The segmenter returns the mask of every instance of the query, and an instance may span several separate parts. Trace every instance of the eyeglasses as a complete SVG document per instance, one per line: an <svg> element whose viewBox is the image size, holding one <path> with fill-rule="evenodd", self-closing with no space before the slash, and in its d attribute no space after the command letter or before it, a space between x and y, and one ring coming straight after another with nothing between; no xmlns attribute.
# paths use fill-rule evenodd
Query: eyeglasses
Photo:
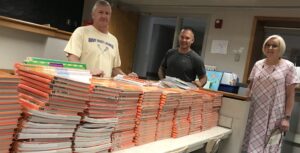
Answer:
<svg viewBox="0 0 300 153"><path fill-rule="evenodd" d="M267 44L266 43L265 48L271 48L269 47L276 48L279 46L275 44Z"/></svg>

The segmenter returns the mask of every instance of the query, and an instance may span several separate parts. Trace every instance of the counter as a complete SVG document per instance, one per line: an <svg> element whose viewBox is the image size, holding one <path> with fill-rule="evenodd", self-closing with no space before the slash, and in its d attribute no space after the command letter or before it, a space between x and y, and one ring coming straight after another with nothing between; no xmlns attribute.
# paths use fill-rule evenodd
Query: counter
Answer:
<svg viewBox="0 0 300 153"><path fill-rule="evenodd" d="M221 127L217 126L205 131L190 135L178 138L172 138L161 140L138 146L114 152L112 153L160 153L173 152L181 150L186 150L186 152L190 152L194 151L203 147L205 143L207 143L209 140L219 138L224 139L228 138L232 131L231 129Z"/></svg>

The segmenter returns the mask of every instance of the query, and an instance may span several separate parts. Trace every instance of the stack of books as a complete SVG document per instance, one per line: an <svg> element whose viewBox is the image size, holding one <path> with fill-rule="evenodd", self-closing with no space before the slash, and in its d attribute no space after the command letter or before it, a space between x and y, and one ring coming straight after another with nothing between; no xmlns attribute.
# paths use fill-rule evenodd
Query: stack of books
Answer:
<svg viewBox="0 0 300 153"><path fill-rule="evenodd" d="M71 115L78 115L78 112L82 114L87 105L85 104L89 99L89 84L84 82L79 82L54 73L57 71L64 71L66 72L70 70L61 68L59 70L55 68L39 66L35 66L23 64L16 64L16 71L21 79L19 86L20 99L23 101L30 101L35 103L39 105L41 110L45 111L49 113ZM86 77L90 77L90 75L87 71ZM70 73L67 75L71 76L74 74Z"/></svg>
<svg viewBox="0 0 300 153"><path fill-rule="evenodd" d="M143 93L140 97L138 104L137 111L137 118L135 130L135 137L134 141L136 145L140 145L151 142L155 141L155 137L157 125L157 115L159 108L160 99L162 91L162 89L155 87L142 87Z"/></svg>
<svg viewBox="0 0 300 153"><path fill-rule="evenodd" d="M23 112L22 117L19 122L18 127L17 133L15 138L16 140L13 147L13 152L28 152L32 153L53 152L72 152L72 140L75 130L76 126L79 124L81 117L79 116L64 115L54 114L49 113L38 110L39 106L33 103L22 101L21 100L21 104L23 108Z"/></svg>
<svg viewBox="0 0 300 153"><path fill-rule="evenodd" d="M18 86L19 96L19 100L23 108L23 113L22 117L19 121L18 130L16 136L16 141L14 147L14 152L29 152L33 153L52 152L72 152L73 148L72 149L73 138L76 128L79 124L89 99L89 89L90 85L87 81L91 76L89 70L71 69L57 67L23 64L15 64L16 71L21 80ZM77 79L78 75L83 77L81 79Z"/></svg>
<svg viewBox="0 0 300 153"><path fill-rule="evenodd" d="M134 85L141 86L148 86L152 85L153 82L152 81L140 79L136 77L124 75L118 75L116 76L112 79L119 81Z"/></svg>
<svg viewBox="0 0 300 153"><path fill-rule="evenodd" d="M159 86L167 88L176 88L187 89L185 90L190 89L198 89L198 87L194 84L190 82L186 82L180 79L174 77L166 76L166 78L160 81L160 85Z"/></svg>
<svg viewBox="0 0 300 153"><path fill-rule="evenodd" d="M109 79L100 79L92 78L92 93L89 104L89 110L87 110L88 117L101 118L109 118L118 117L118 123L112 135L112 150L115 151L134 146L133 137L134 139L134 132L135 122L136 116L137 104L139 97L142 92L140 87L133 85L113 80Z"/></svg>
<svg viewBox="0 0 300 153"><path fill-rule="evenodd" d="M217 111L213 107L214 96L212 96L213 93L209 91L199 90L198 91L201 95L202 94L203 107L202 122L202 131L207 130L217 125L218 121L218 116L219 116Z"/></svg>
<svg viewBox="0 0 300 153"><path fill-rule="evenodd" d="M191 92L195 95L194 96L192 103L193 102L191 106L190 115L190 134L196 133L201 131L202 129L202 121L203 107L203 103L202 94L201 94L197 92Z"/></svg>
<svg viewBox="0 0 300 153"><path fill-rule="evenodd" d="M173 122L172 137L175 138L176 138L188 135L189 134L190 126L190 111L193 101L194 96L193 92L192 92L188 90L183 90L175 89L179 91L181 94L181 98L179 99L179 103L176 109L175 110L175 114Z"/></svg>
<svg viewBox="0 0 300 153"><path fill-rule="evenodd" d="M89 152L100 153L108 153L108 152L111 147L111 135L118 121L117 118L106 118L102 119L90 118L86 116L84 116L81 123L78 127L75 133L74 140L74 151L77 153L85 153Z"/></svg>
<svg viewBox="0 0 300 153"><path fill-rule="evenodd" d="M208 96L210 97L208 101L212 101L208 103L212 103L212 104L208 104L209 110L212 107L212 111L211 112L206 114L208 118L208 119L205 124L206 124L206 128L210 128L216 126L217 126L219 119L219 113L222 103L222 98L223 94L222 93L209 91L203 90L199 90L199 92L205 94L208 98ZM209 105L213 105L211 106Z"/></svg>
<svg viewBox="0 0 300 153"><path fill-rule="evenodd" d="M10 150L13 139L14 131L17 127L18 119L19 118L21 113L21 109L20 105L18 101L18 97L17 86L19 82L19 78L10 74L4 72L0 72L0 143L0 152L6 153Z"/></svg>
<svg viewBox="0 0 300 153"><path fill-rule="evenodd" d="M165 138L170 138L172 134L173 121L175 108L177 108L179 101L180 97L180 93L169 88L165 88L162 93L161 97L160 106L157 117L158 121L156 135L156 140L167 139Z"/></svg>

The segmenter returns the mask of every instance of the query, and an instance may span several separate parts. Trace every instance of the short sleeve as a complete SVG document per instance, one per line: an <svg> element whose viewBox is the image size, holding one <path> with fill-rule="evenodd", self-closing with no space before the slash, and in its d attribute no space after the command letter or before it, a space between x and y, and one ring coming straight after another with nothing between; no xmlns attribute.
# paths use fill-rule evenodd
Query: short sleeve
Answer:
<svg viewBox="0 0 300 153"><path fill-rule="evenodd" d="M197 58L196 67L196 72L197 76L202 76L206 74L205 66L203 61L201 57L199 55L199 58Z"/></svg>
<svg viewBox="0 0 300 153"><path fill-rule="evenodd" d="M120 67L121 65L121 61L119 52L118 43L117 41L115 48L116 47L115 49L116 53L116 55L114 59L113 67Z"/></svg>
<svg viewBox="0 0 300 153"><path fill-rule="evenodd" d="M289 68L288 72L286 76L286 86L288 86L292 84L299 83L299 79L297 75L296 69L294 65L290 65L292 66L289 66Z"/></svg>
<svg viewBox="0 0 300 153"><path fill-rule="evenodd" d="M76 57L81 57L82 50L83 46L83 28L80 27L76 29L73 33L64 50L67 54L68 53L78 56Z"/></svg>
<svg viewBox="0 0 300 153"><path fill-rule="evenodd" d="M167 57L168 59L170 52L171 54L172 50L168 50L164 57L163 58L161 62L161 65L159 65L165 69L167 69Z"/></svg>

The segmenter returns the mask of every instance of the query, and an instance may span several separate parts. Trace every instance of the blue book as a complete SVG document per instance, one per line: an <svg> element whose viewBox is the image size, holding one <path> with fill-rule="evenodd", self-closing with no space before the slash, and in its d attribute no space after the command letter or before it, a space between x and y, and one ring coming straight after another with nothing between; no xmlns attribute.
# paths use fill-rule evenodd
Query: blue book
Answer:
<svg viewBox="0 0 300 153"><path fill-rule="evenodd" d="M223 74L223 72L215 71L206 71L207 79L208 82L210 83L209 88L209 89L217 91L219 87Z"/></svg>

